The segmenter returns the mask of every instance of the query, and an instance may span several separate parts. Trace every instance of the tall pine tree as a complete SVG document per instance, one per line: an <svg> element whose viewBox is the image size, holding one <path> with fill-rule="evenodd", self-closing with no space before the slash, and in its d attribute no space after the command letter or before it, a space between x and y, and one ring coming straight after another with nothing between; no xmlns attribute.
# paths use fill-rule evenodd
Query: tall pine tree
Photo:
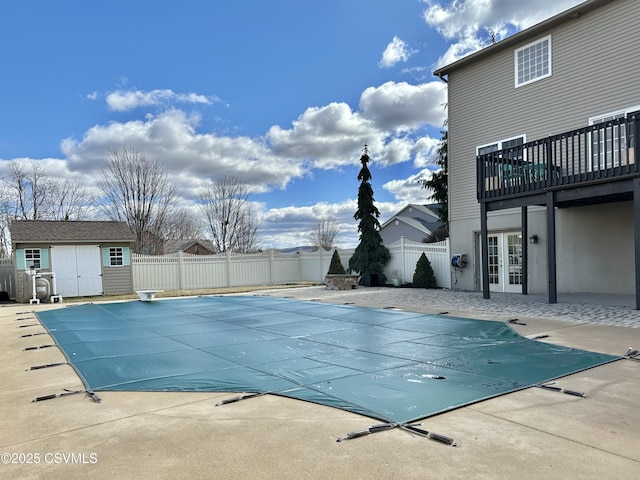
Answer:
<svg viewBox="0 0 640 480"><path fill-rule="evenodd" d="M374 203L373 191L370 181L372 177L368 167L370 159L366 143L360 161L362 166L357 179L361 181L358 191L358 208L354 215L355 219L359 221L358 228L360 234L358 246L349 261L349 270L357 272L360 276L360 284L364 283L365 274L377 274L381 284L386 280L382 270L390 258L390 253L383 243L379 233L380 225L378 218L380 214Z"/></svg>
<svg viewBox="0 0 640 480"><path fill-rule="evenodd" d="M421 180L422 188L430 189L432 193L430 198L441 205L437 210L438 217L441 222L446 225L446 231L448 234L448 134L447 130L441 130L441 139L436 150L437 155L436 164L439 167L437 171L433 172L430 178ZM447 120L445 120L443 127L447 128Z"/></svg>

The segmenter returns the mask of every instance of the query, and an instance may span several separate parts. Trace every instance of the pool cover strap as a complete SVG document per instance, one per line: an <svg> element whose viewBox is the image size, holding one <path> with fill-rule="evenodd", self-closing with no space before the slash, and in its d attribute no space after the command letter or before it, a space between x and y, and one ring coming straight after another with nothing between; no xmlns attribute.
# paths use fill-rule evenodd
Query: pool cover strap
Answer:
<svg viewBox="0 0 640 480"><path fill-rule="evenodd" d="M555 391L559 393L564 393L566 394L583 398L587 398L587 395L584 393L572 390L565 389L552 385L556 382L551 383L535 385L538 387L546 390Z"/></svg>
<svg viewBox="0 0 640 480"><path fill-rule="evenodd" d="M220 406L248 399L253 398L264 395L267 393L265 392L257 392L255 393L248 393L223 400L216 404L216 406Z"/></svg>
<svg viewBox="0 0 640 480"><path fill-rule="evenodd" d="M37 397L31 403L37 402L74 395L85 393L91 396L96 403L101 403L101 398L91 390L75 390L63 389L65 393L57 394L53 394Z"/></svg>
<svg viewBox="0 0 640 480"><path fill-rule="evenodd" d="M345 436L337 439L337 442L341 442L357 438L371 434L396 428L402 428L424 437L429 438L442 443L453 446L457 446L457 445L452 438L422 429L417 427L423 425L420 423L401 423L392 422L380 424L372 425L364 429L351 432Z"/></svg>

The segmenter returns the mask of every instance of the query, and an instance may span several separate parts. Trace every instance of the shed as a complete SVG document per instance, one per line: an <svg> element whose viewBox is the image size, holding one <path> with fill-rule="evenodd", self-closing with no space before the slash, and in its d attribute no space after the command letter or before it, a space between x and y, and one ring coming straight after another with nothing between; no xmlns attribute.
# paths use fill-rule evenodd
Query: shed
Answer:
<svg viewBox="0 0 640 480"><path fill-rule="evenodd" d="M76 297L133 293L133 276L131 264L131 249L134 240L134 236L126 223L113 221L56 221L12 220L10 230L13 250L15 257L16 301L25 302L32 298L32 270L40 272L54 272L57 292L51 292L64 297Z"/></svg>

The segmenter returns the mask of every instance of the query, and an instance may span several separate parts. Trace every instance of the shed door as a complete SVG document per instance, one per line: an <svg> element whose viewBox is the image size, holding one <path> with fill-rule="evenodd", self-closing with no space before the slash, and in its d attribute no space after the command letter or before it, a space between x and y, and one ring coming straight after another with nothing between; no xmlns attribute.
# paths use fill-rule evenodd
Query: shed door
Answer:
<svg viewBox="0 0 640 480"><path fill-rule="evenodd" d="M52 246L51 251L51 267L56 276L57 293L65 297L90 296L103 294L100 248L96 245L89 246L79 245L77 246Z"/></svg>

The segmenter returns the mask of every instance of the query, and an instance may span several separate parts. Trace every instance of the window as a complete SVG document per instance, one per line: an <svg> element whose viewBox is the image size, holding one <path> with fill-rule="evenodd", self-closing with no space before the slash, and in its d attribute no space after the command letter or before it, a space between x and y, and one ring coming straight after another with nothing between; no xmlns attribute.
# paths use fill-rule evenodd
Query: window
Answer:
<svg viewBox="0 0 640 480"><path fill-rule="evenodd" d="M28 270L32 268L39 269L41 268L41 253L40 249L25 249L25 269Z"/></svg>
<svg viewBox="0 0 640 480"><path fill-rule="evenodd" d="M627 165L633 162L634 155L633 150L634 142L633 131L625 121L628 114L640 110L640 106L635 106L627 109L596 116L589 119L589 126L602 124L597 128L590 132L591 166L591 170L602 170L602 169Z"/></svg>
<svg viewBox="0 0 640 480"><path fill-rule="evenodd" d="M515 148L523 145L525 141L525 135L502 140L491 144L484 145L477 147L477 156L482 155L506 149L513 149L507 152L504 152L505 158L517 160L523 160L523 148Z"/></svg>
<svg viewBox="0 0 640 480"><path fill-rule="evenodd" d="M488 158L484 160L484 175L486 176L487 184L486 188L489 190L502 187L511 187L520 184L522 177L522 168L526 159L526 153L523 147L526 139L524 135L520 136L514 137L489 144L483 145L476 148L476 154L479 156L501 151L498 156L492 155Z"/></svg>
<svg viewBox="0 0 640 480"><path fill-rule="evenodd" d="M123 247L109 247L109 256L110 266L121 266L124 264L123 259Z"/></svg>
<svg viewBox="0 0 640 480"><path fill-rule="evenodd" d="M515 51L515 86L519 87L551 75L551 35L520 48Z"/></svg>

